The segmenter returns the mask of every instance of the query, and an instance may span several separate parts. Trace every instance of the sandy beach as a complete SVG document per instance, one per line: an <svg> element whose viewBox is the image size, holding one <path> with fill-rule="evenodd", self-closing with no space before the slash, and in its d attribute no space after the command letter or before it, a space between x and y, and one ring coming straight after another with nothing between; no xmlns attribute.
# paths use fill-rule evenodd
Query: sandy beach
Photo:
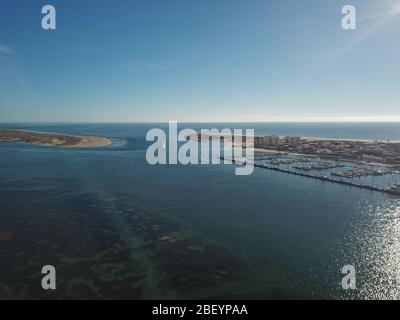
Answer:
<svg viewBox="0 0 400 320"><path fill-rule="evenodd" d="M78 137L82 140L77 144L66 146L64 147L83 148L88 148L101 147L112 144L110 143L112 142L108 139L104 137L94 137L85 136L81 137Z"/></svg>

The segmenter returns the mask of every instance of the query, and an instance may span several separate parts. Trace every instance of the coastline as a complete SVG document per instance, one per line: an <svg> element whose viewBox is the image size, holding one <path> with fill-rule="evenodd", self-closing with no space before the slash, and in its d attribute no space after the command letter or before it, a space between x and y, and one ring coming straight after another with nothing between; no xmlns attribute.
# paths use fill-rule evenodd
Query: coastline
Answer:
<svg viewBox="0 0 400 320"><path fill-rule="evenodd" d="M372 143L400 143L400 140L390 140L374 139L352 138L344 138L324 137L306 136L302 136L301 139L303 141L309 141L313 142L316 141L339 142L351 142ZM209 139L213 137L218 137L222 138L228 135L221 133L209 133L205 135L202 135L207 138L205 140ZM191 135L187 137L191 140L200 142L198 134L194 135ZM286 137L284 136L275 136L280 139L284 139Z"/></svg>
<svg viewBox="0 0 400 320"><path fill-rule="evenodd" d="M287 137L279 136L274 136L275 142L257 142L256 139L247 147L255 152L262 152L278 154L287 154L297 156L315 158L317 157L330 160L360 164L389 167L398 169L400 166L400 162L397 157L400 151L400 140L393 140L361 139L310 137L297 137L296 142L286 141ZM228 138L228 143L233 140L233 137L222 133L210 133L204 134L196 133L198 134L188 136L187 139L199 142L205 142L209 143L211 140L224 139ZM248 142L244 140L245 136L242 136L242 149ZM236 143L232 143L234 148L237 148ZM266 138L257 136L259 138Z"/></svg>
<svg viewBox="0 0 400 320"><path fill-rule="evenodd" d="M46 132L34 131L30 130L10 129L0 129L0 142L15 142L19 141L24 143L37 145L51 147L80 148L93 148L106 146L111 144L110 140L104 137L88 136L81 136L65 134Z"/></svg>
<svg viewBox="0 0 400 320"><path fill-rule="evenodd" d="M72 148L90 148L101 147L106 146L112 144L111 140L108 139L104 137L81 136L77 136L82 139L81 140L78 144L72 145L67 145L63 147Z"/></svg>
<svg viewBox="0 0 400 320"><path fill-rule="evenodd" d="M370 139L364 139L358 138L360 139L352 138L334 138L316 137L301 137L302 140L309 141L336 141L341 142L339 141L352 142L359 142L372 143L376 142L381 143L400 143L400 140L390 140Z"/></svg>

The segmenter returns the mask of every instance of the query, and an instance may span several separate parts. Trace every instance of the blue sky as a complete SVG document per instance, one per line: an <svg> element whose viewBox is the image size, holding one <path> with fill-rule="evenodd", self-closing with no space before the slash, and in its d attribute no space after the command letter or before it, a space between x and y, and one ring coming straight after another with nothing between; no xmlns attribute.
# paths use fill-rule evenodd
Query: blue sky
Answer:
<svg viewBox="0 0 400 320"><path fill-rule="evenodd" d="M327 1L313 0L195 0L83 0L43 1L1 0L0 5L0 122L29 121L97 122L214 121L400 121L400 0ZM341 7L347 4L356 6L358 21L357 30L347 32L341 28ZM57 30L47 31L41 29L41 7L46 4L55 5L57 12Z"/></svg>

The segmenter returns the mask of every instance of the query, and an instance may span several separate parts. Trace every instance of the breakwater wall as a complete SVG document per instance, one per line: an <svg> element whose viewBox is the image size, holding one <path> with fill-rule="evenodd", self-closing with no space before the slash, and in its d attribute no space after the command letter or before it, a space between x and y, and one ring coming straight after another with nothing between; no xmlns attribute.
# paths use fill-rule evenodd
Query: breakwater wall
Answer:
<svg viewBox="0 0 400 320"><path fill-rule="evenodd" d="M254 164L255 167L257 167L274 171L300 176L314 179L344 185L365 189L372 191L382 192L394 195L400 196L400 191L391 190L389 189L381 188L371 185L363 185L354 183L350 181L338 180L327 177L317 176L312 175L304 173L287 170L263 165Z"/></svg>

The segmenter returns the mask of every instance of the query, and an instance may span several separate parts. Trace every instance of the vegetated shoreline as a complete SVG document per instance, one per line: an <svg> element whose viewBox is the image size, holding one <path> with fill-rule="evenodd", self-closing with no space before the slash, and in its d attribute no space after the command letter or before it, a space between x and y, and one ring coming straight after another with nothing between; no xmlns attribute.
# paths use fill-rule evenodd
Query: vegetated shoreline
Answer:
<svg viewBox="0 0 400 320"><path fill-rule="evenodd" d="M8 142L19 141L24 142L30 144L52 147L79 148L89 148L102 147L111 144L110 140L104 137L70 135L66 134L44 132L28 130L14 129L0 129L0 142Z"/></svg>

